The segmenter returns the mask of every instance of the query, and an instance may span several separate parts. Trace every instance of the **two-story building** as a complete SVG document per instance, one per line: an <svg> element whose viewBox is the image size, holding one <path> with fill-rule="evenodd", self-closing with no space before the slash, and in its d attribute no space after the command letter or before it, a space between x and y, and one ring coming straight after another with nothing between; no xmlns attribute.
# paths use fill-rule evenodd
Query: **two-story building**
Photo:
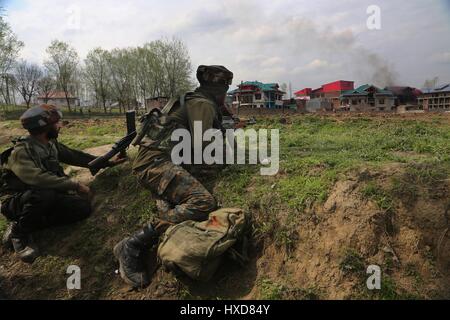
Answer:
<svg viewBox="0 0 450 320"><path fill-rule="evenodd" d="M396 98L392 92L388 90L384 90L377 87L373 85L366 84L366 85L361 86L356 89L347 91L341 94L340 99L341 103L340 110L365 112L370 111L390 112L396 110L395 102Z"/></svg>
<svg viewBox="0 0 450 320"><path fill-rule="evenodd" d="M450 111L450 84L445 84L447 85L442 85L434 89L423 89L422 92L423 94L418 98L418 102L419 106L421 106L423 110L430 111Z"/></svg>
<svg viewBox="0 0 450 320"><path fill-rule="evenodd" d="M233 108L239 107L242 108L258 108L281 109L283 106L283 96L286 92L281 91L277 83L264 83L256 81L247 81L240 84L237 89L228 93L232 98L232 104Z"/></svg>
<svg viewBox="0 0 450 320"><path fill-rule="evenodd" d="M309 97L312 101L308 104L313 105L325 105L329 106L325 109L339 109L341 104L340 99L341 94L347 91L354 89L354 82L352 81L339 80L333 82L322 85L321 87L316 89L308 88L303 89L294 93L297 98L302 99Z"/></svg>

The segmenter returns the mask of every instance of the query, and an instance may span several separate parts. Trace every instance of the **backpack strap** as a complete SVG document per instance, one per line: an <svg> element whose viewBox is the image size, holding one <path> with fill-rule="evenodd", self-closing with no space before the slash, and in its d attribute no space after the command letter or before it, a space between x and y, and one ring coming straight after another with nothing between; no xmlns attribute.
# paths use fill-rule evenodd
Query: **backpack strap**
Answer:
<svg viewBox="0 0 450 320"><path fill-rule="evenodd" d="M242 236L242 241L240 241L241 247L239 251L236 249L237 245L236 245L232 247L227 251L228 255L229 258L243 266L249 261L248 252L248 239L246 235Z"/></svg>
<svg viewBox="0 0 450 320"><path fill-rule="evenodd" d="M6 164L11 154L14 149L14 147L11 147L7 149L0 154L0 166L2 166Z"/></svg>

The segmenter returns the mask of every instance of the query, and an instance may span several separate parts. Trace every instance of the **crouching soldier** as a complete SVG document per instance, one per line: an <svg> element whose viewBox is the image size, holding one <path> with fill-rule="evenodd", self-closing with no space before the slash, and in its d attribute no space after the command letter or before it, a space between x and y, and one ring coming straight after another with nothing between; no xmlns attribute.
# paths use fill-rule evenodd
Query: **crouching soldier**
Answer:
<svg viewBox="0 0 450 320"><path fill-rule="evenodd" d="M88 198L90 191L88 186L76 182L66 176L59 162L70 165L82 167L87 167L89 162L96 158L95 156L79 151L68 148L57 141L58 135L61 128L62 113L53 106L45 105L29 108L20 118L23 127L29 131L29 135L16 140L13 147L2 153L0 186L2 195L1 212L11 223L4 235L3 240L4 244L12 246L23 262L32 263L38 256L38 250L31 236L33 232L53 226L69 224L87 218L91 213L91 207ZM108 163L108 167L123 161L122 160L115 160Z"/></svg>
<svg viewBox="0 0 450 320"><path fill-rule="evenodd" d="M144 121L142 128L144 135L140 142L138 134L139 151L133 165L133 170L144 187L150 190L157 198L157 206L159 213L159 219L150 223L132 236L124 239L115 246L114 253L119 262L121 277L130 285L137 288L149 286L150 280L143 258L146 251L158 242L159 237L166 230L168 225L175 224L188 220L200 221L207 220L209 214L216 209L216 201L210 192L189 172L181 166L173 163L171 159L171 152L174 145L171 141L172 133L178 129L184 129L190 132L192 138L202 141L202 137L194 137L194 122L199 121L202 125L202 135L206 130L213 129L222 130L222 114L221 110L225 102L226 95L234 74L222 66L200 66L197 71L197 78L200 84L196 90L171 99L161 112L151 113L147 115L152 125L146 126Z"/></svg>

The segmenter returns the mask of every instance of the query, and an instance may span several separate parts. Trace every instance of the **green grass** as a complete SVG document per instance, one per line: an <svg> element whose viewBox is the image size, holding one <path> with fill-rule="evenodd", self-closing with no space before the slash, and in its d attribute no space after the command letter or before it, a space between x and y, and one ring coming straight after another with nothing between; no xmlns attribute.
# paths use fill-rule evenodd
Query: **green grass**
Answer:
<svg viewBox="0 0 450 320"><path fill-rule="evenodd" d="M7 221L4 217L0 215L0 236L2 236L7 227Z"/></svg>
<svg viewBox="0 0 450 320"><path fill-rule="evenodd" d="M301 212L312 203L324 201L327 197L329 189L337 179L339 175L353 168L361 166L377 166L391 162L411 163L416 159L412 156L399 156L397 152L405 152L421 154L442 166L450 168L450 128L446 126L437 126L430 123L406 120L400 123L393 121L380 121L376 119L352 119L342 122L327 118L323 119L312 116L307 116L300 118L295 118L291 125L282 126L276 119L261 121L253 128L272 128L280 130L280 175L272 179L252 178L253 172L243 169L224 177L227 181L222 190L229 196L239 203L246 203L250 195L242 192L252 183L252 192L258 196L265 190L275 184L274 193L290 208Z"/></svg>
<svg viewBox="0 0 450 320"><path fill-rule="evenodd" d="M267 278L263 278L258 281L259 299L264 300L316 300L320 299L320 293L318 289L314 288L309 288L305 289L296 287L295 285L289 284L281 284L277 282Z"/></svg>
<svg viewBox="0 0 450 320"><path fill-rule="evenodd" d="M220 203L227 206L240 206L255 214L254 233L256 238L268 237L281 247L291 250L296 242L296 223L298 216L306 213L315 204L323 203L327 198L331 188L340 177L357 168L378 168L390 163L397 162L403 163L419 182L435 182L450 175L450 126L445 122L437 121L431 122L415 120L389 120L374 118L353 118L340 121L333 118L322 118L315 116L292 117L292 124L282 125L277 117L261 120L251 128L280 129L280 173L273 177L263 177L258 174L258 166L235 166L225 169L220 175L215 191ZM394 210L394 201L404 193L416 194L415 181L398 181L391 190L382 188L369 180L363 191L363 195L377 204L380 209L392 214ZM287 213L280 217L280 212Z"/></svg>
<svg viewBox="0 0 450 320"><path fill-rule="evenodd" d="M69 120L68 125L64 126L61 131L58 140L69 147L81 150L85 149L114 143L124 136L126 135L126 129L125 118L121 119L97 119L75 120ZM0 135L9 135L11 129L21 129L20 121L13 120L2 121L2 126L0 126ZM8 141L6 141L2 144L0 144L0 151L4 150L12 144ZM19 135L25 135L28 133L24 131Z"/></svg>
<svg viewBox="0 0 450 320"><path fill-rule="evenodd" d="M345 273L349 273L354 274L360 277L364 277L364 276L366 272L366 263L363 257L356 251L352 249L346 249L346 250L341 260L340 265L340 270Z"/></svg>
<svg viewBox="0 0 450 320"><path fill-rule="evenodd" d="M385 191L382 187L378 186L375 182L371 181L371 182L367 183L365 187L363 188L362 193L365 197L369 199L374 201L381 210L388 212L392 212L394 209L394 201L392 197L389 192Z"/></svg>

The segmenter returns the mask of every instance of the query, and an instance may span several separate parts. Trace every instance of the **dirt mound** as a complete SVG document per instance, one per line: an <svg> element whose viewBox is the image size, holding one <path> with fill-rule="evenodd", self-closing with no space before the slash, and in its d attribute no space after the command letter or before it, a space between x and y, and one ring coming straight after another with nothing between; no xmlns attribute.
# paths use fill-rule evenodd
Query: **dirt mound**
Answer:
<svg viewBox="0 0 450 320"><path fill-rule="evenodd" d="M302 290L306 288L322 298L332 299L365 298L393 299L398 298L450 298L449 288L450 236L447 231L449 207L449 184L440 184L441 192L430 198L424 190L427 186L418 186L418 193L414 202L405 202L405 194L395 194L396 190L391 181L404 177L406 168L401 165L391 165L377 171L361 170L336 183L327 200L323 205L316 206L302 218L297 231L299 239L290 255L283 253L274 245L270 245L265 251L263 256L258 262L258 274L267 276L274 283L281 284L286 292L292 292L288 285L289 281ZM379 265L382 270L382 291L369 292L366 287L366 270L369 265ZM281 296L289 298L289 293Z"/></svg>

